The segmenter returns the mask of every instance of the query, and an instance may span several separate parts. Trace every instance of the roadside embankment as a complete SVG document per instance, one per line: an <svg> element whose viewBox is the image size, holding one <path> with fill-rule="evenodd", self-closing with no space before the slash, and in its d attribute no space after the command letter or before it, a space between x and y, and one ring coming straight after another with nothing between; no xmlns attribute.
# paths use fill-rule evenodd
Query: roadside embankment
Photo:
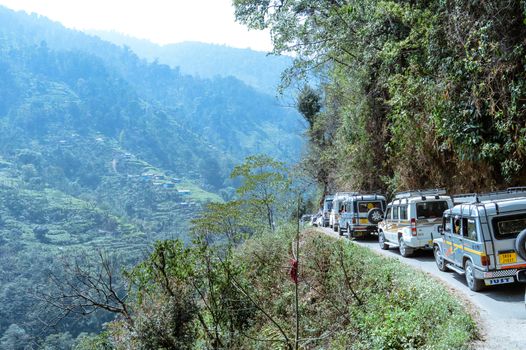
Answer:
<svg viewBox="0 0 526 350"><path fill-rule="evenodd" d="M447 288L424 274L396 260L383 257L363 247L332 238L314 229L308 229L302 232L299 259L299 282L298 286L300 327L303 348L360 349L467 349L478 336L475 321L459 300L448 292ZM240 253L241 259L249 259L247 273L253 284L266 295L260 294L260 301L286 325L287 332L294 332L294 283L284 275L283 269L272 267L269 261L285 267L291 254L290 238L273 235L254 238L246 242ZM261 323L252 329L261 334L268 334L272 324Z"/></svg>

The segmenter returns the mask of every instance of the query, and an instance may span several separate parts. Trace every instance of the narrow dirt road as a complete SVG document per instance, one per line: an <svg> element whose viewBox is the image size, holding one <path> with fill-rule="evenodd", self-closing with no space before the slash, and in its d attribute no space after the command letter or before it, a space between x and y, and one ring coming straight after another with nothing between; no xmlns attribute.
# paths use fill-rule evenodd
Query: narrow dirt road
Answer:
<svg viewBox="0 0 526 350"><path fill-rule="evenodd" d="M403 258L395 247L386 251L379 248L376 238L355 240L350 241L345 237L340 237L351 242L368 248L382 255L397 259L406 264L422 270L440 280L450 287L461 297L470 301L480 324L483 340L474 344L474 349L495 350L505 349L510 350L521 350L526 349L526 310L524 302L525 285L513 284L494 286L481 292L473 292L467 287L464 277L452 272L442 272L437 269L432 251L419 251L411 258ZM336 238L340 238L337 233L327 228L318 228L325 233Z"/></svg>

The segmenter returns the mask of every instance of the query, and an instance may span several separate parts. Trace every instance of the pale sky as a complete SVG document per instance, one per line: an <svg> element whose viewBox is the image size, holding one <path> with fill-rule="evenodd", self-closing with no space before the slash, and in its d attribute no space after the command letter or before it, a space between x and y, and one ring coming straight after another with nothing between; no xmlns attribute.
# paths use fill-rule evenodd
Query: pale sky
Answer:
<svg viewBox="0 0 526 350"><path fill-rule="evenodd" d="M220 44L241 48L250 48L260 51L270 51L272 47L268 32L254 31L249 31L242 25L235 22L234 17L234 10L230 0L0 0L0 4L15 10L23 10L29 13L33 12L62 23L66 27L82 30L103 30L116 31L136 38L147 39L159 44L175 43L185 41L197 41L209 43Z"/></svg>

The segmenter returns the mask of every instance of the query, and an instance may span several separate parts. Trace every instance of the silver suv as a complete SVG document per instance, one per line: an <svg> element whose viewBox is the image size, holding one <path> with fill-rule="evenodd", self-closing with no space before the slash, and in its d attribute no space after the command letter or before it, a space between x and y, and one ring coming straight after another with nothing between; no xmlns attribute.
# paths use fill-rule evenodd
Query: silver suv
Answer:
<svg viewBox="0 0 526 350"><path fill-rule="evenodd" d="M347 231L349 238L353 238L362 237L373 233L377 233L378 223L382 220L384 211L386 207L386 200L384 196L373 194L360 194L356 193L347 197L343 202L338 224L338 231L341 237Z"/></svg>
<svg viewBox="0 0 526 350"><path fill-rule="evenodd" d="M332 208L329 215L329 225L334 231L338 231L339 225L340 216L343 211L343 207L344 203L349 197L358 194L355 192L338 192L334 194L332 202Z"/></svg>
<svg viewBox="0 0 526 350"><path fill-rule="evenodd" d="M526 188L520 188L511 188L505 191L489 193L481 195L474 194L455 196L454 201L458 203L455 207L444 212L440 237L433 240L435 261L440 271L452 270L465 276L468 287L474 291L478 291L487 286L501 284L512 283L516 280L526 283Z"/></svg>
<svg viewBox="0 0 526 350"><path fill-rule="evenodd" d="M385 250L391 247L398 247L402 256L407 257L412 255L415 250L420 249L432 248L433 244L433 238L440 237L439 228L441 225L443 212L454 206L451 197L445 195L445 190L441 189L432 189L430 190L417 190L397 193L394 200L388 204L383 220L378 224L378 235L380 247Z"/></svg>

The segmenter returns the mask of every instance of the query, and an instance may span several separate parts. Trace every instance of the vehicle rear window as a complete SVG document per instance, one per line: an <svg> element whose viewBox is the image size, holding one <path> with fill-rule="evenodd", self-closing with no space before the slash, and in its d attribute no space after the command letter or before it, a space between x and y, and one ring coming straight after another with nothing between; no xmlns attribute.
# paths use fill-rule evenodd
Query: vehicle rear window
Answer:
<svg viewBox="0 0 526 350"><path fill-rule="evenodd" d="M384 217L385 217L386 220L390 220L391 218L391 213L392 209L390 208L391 207L387 208L387 210Z"/></svg>
<svg viewBox="0 0 526 350"><path fill-rule="evenodd" d="M366 213L370 210L374 208L378 208L381 209L381 201L365 201L361 202L358 202L358 212L361 213Z"/></svg>
<svg viewBox="0 0 526 350"><path fill-rule="evenodd" d="M496 239L512 239L517 237L520 232L526 228L526 213L523 214L503 216L494 218L492 221L495 235Z"/></svg>
<svg viewBox="0 0 526 350"><path fill-rule="evenodd" d="M326 210L330 211L331 209L332 211L332 206L333 200L326 200L325 202L325 206Z"/></svg>
<svg viewBox="0 0 526 350"><path fill-rule="evenodd" d="M402 205L404 206L400 206L400 215L399 215L401 220L406 220L408 219L408 215L407 211L408 207L407 205Z"/></svg>
<svg viewBox="0 0 526 350"><path fill-rule="evenodd" d="M449 207L447 201L432 201L428 202L422 202L416 204L417 218L420 219L437 218L442 217L444 211L450 208Z"/></svg>

